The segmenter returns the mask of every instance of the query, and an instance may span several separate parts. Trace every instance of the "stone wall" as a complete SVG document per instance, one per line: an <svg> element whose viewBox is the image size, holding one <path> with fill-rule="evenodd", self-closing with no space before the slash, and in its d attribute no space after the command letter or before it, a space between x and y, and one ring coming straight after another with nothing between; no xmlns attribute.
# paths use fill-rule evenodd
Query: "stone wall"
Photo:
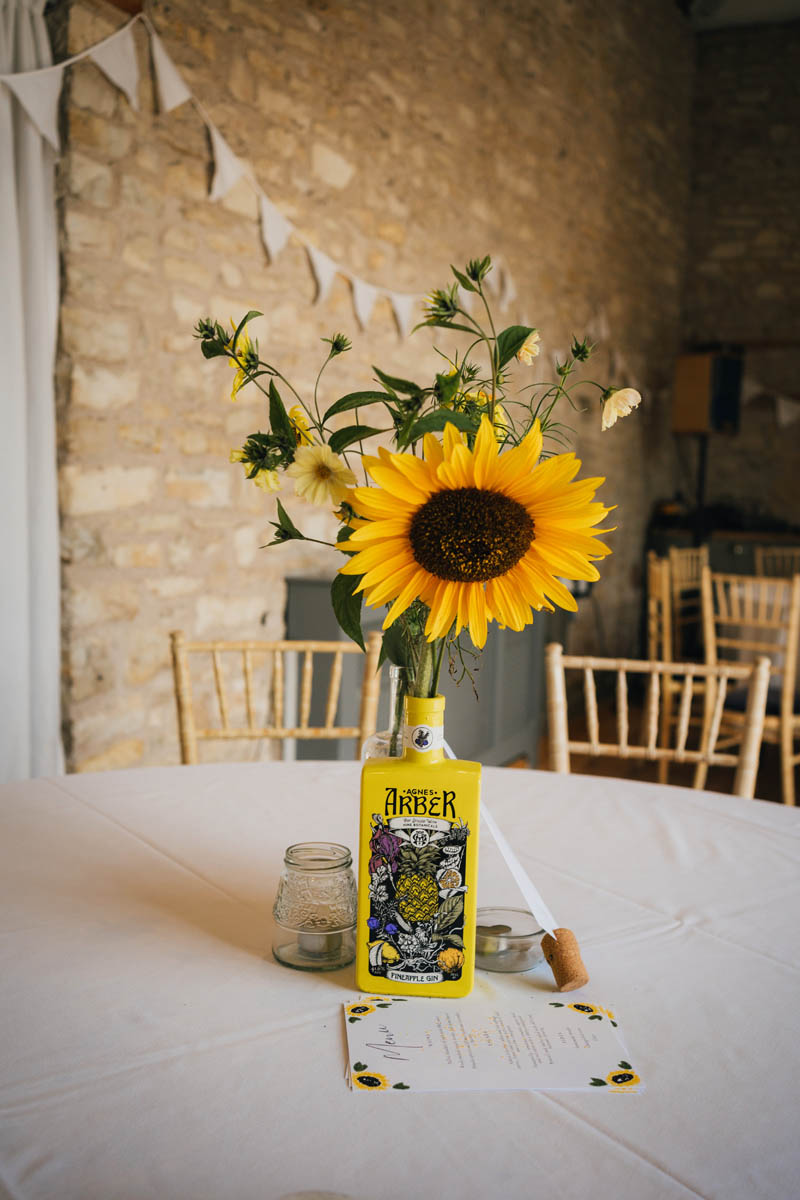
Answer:
<svg viewBox="0 0 800 1200"><path fill-rule="evenodd" d="M790 24L728 29L699 35L693 121L693 156L689 267L686 294L685 334L689 343L730 342L746 346L745 370L748 378L762 385L765 393L744 407L739 436L710 438L707 499L710 504L725 502L738 506L750 521L767 514L800 526L800 496L797 485L799 423L783 430L777 425L774 393L800 399L800 89L797 82L800 57L800 21ZM692 463L695 449L687 448L686 457Z"/></svg>
<svg viewBox="0 0 800 1200"><path fill-rule="evenodd" d="M609 476L605 497L617 503L614 554L574 627L573 645L631 652L637 645L643 533L652 501L671 491L674 471L667 402L674 354L678 348L687 202L691 38L672 0L536 0L487 5L474 0L355 2L230 0L156 0L151 18L186 82L267 194L309 240L377 286L421 293L448 280L448 265L488 252L505 256L520 295L505 317L529 320L544 332L540 375L553 371L551 357L592 320L608 327L607 346L592 364L591 376L641 388L644 409L601 437L598 410L570 414L586 471ZM260 394L250 387L231 405L228 365L203 362L191 331L200 314L226 319L254 307L265 313L255 330L262 346L300 390L313 388L322 338L339 328L352 337L355 349L335 363L326 383L327 399L370 385L371 365L424 378L440 363L424 331L401 344L387 303L379 302L366 333L358 333L347 284L339 277L326 304L317 307L305 252L293 243L269 266L259 240L254 193L242 183L219 205L209 202L210 154L206 130L191 104L161 116L154 106L144 33L139 27L140 109L137 113L89 61L68 72L62 114L66 149L60 167L63 290L58 376L63 528L65 709L70 769L89 770L179 760L167 633L234 637L282 634L286 574L331 572L331 550L299 544L259 550L269 536L275 501L247 483L227 453L264 420ZM121 13L101 0L72 0L67 51L77 52L121 25ZM327 518L304 511L289 494L284 503L306 531L325 535Z"/></svg>

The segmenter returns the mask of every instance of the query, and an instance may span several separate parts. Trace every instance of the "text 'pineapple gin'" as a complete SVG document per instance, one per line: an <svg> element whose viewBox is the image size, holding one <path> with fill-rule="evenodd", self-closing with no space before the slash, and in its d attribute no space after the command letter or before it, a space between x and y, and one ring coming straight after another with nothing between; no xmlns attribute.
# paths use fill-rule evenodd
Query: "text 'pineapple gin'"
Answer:
<svg viewBox="0 0 800 1200"><path fill-rule="evenodd" d="M356 982L361 992L459 997L468 994L473 987L475 956L476 894L481 764L444 758L443 718L445 702L443 697L422 698L407 696L403 758L370 758L362 768L359 856Z"/></svg>

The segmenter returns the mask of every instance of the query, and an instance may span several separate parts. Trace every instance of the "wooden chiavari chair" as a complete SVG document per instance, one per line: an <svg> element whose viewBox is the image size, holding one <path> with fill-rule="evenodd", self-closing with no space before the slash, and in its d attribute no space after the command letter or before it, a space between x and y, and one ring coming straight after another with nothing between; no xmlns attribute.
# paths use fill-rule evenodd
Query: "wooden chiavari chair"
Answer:
<svg viewBox="0 0 800 1200"><path fill-rule="evenodd" d="M570 752L597 757L695 764L694 788L702 787L708 766L730 766L735 767L734 794L752 799L754 793L769 677L769 660L763 657L755 664L708 664L663 662L565 655L560 644L554 643L547 646L546 659L549 734L552 770L562 773L570 773ZM738 754L719 749L717 743L728 686L731 681L746 685L747 701ZM608 672L615 676L617 741L601 743L595 672ZM682 679L674 745L658 746L660 702L664 678ZM569 737L566 670L582 672L588 740L574 740ZM628 695L628 675L645 676L647 685L641 742L631 741ZM710 720L702 724L698 746L688 746L692 703L696 681L703 681L712 703Z"/></svg>
<svg viewBox="0 0 800 1200"><path fill-rule="evenodd" d="M800 759L794 748L795 739L800 738L800 704L796 693L798 644L800 637L800 573L791 579L748 576L712 572L706 567L702 574L702 603L706 661L714 665L726 659L743 662L765 654L770 658L772 674L763 733L764 741L780 746L782 790L783 803L795 804L794 770ZM737 710L730 706L724 711L722 735L731 743L742 731L741 697L733 697Z"/></svg>
<svg viewBox="0 0 800 1200"><path fill-rule="evenodd" d="M295 641L187 641L181 630L170 634L182 763L198 763L197 748L198 741L317 739L356 738L358 758L364 740L375 731L379 693L378 663L382 636L375 631L366 636L366 655L353 642L301 640ZM343 657L351 655L364 658L358 724L347 726L335 724L342 689ZM218 719L214 725L199 725L195 710L195 687L199 680L190 667L190 657L212 671ZM331 664L322 722L310 724L315 655L329 657ZM285 712L286 654L302 655L297 719L287 725ZM235 670L237 685L231 687L231 668ZM264 713L256 712L262 696Z"/></svg>
<svg viewBox="0 0 800 1200"><path fill-rule="evenodd" d="M800 546L756 546L754 550L755 564L755 574L758 576L790 578L800 572Z"/></svg>

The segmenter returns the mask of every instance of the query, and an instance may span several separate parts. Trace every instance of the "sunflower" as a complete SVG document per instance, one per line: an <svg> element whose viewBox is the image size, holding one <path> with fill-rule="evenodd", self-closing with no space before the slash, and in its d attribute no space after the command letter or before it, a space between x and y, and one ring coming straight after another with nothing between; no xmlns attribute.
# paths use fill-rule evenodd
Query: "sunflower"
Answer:
<svg viewBox="0 0 800 1200"><path fill-rule="evenodd" d="M360 1071L353 1074L352 1079L354 1087L367 1090L385 1090L389 1085L387 1077L381 1073L370 1071Z"/></svg>
<svg viewBox="0 0 800 1200"><path fill-rule="evenodd" d="M298 446L293 463L286 469L286 474L295 479L295 493L315 505L322 505L330 502L337 503L345 499L352 485L356 483L356 477L341 458L326 444L316 444L308 446Z"/></svg>
<svg viewBox="0 0 800 1200"><path fill-rule="evenodd" d="M581 464L570 452L537 464L543 441L538 421L519 445L500 454L490 419L484 415L472 452L454 425L446 425L442 444L430 433L424 439L424 459L379 449L379 457L364 456L364 465L379 487L354 490L359 513L369 520L348 539L347 549L357 551L339 571L362 577L357 587L371 607L393 602L383 624L386 629L418 598L430 608L425 631L429 641L468 628L475 646L483 648L490 619L518 631L532 621L532 610L577 607L572 595L556 576L591 581L600 577L592 562L611 552L594 538L603 531L594 528L610 511L593 497L602 479L573 480Z"/></svg>
<svg viewBox="0 0 800 1200"><path fill-rule="evenodd" d="M346 1011L348 1016L361 1017L367 1016L375 1011L374 1006L368 1003L360 1002L347 1006Z"/></svg>

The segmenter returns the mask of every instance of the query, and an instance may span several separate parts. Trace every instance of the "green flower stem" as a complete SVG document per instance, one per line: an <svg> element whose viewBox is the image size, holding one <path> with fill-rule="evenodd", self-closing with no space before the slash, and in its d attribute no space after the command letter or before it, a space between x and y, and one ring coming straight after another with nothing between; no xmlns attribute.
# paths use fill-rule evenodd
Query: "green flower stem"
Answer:
<svg viewBox="0 0 800 1200"><path fill-rule="evenodd" d="M490 354L492 381L492 393L490 402L489 417L493 426L496 401L496 389L498 368L497 359L497 336L489 305L480 282L477 282L477 288L487 314L492 336L492 345L487 339L487 348Z"/></svg>

